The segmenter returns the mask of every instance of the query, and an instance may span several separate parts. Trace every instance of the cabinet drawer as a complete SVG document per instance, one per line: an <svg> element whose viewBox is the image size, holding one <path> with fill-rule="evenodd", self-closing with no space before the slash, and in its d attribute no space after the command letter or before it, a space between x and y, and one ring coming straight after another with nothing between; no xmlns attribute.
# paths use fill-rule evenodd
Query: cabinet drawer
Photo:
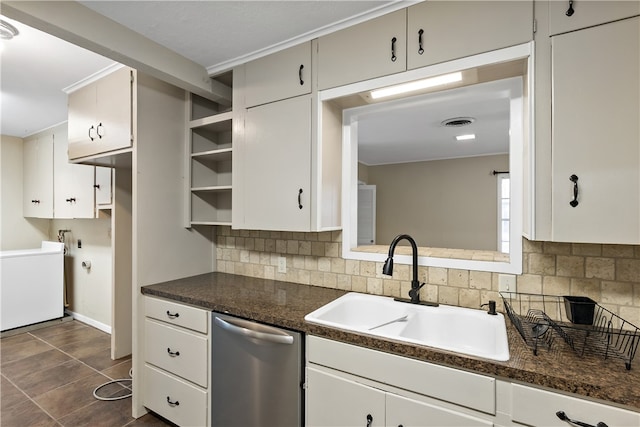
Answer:
<svg viewBox="0 0 640 427"><path fill-rule="evenodd" d="M205 426L207 418L207 394L205 390L200 389L149 365L145 365L143 386L144 406L180 426Z"/></svg>
<svg viewBox="0 0 640 427"><path fill-rule="evenodd" d="M197 384L206 387L208 383L207 379L208 375L207 363L208 357L208 338L145 318L146 335L145 344L145 360L150 363Z"/></svg>
<svg viewBox="0 0 640 427"><path fill-rule="evenodd" d="M145 297L145 315L152 318L178 326L188 328L206 334L208 331L209 322L208 317L208 311L177 303L161 299Z"/></svg>
<svg viewBox="0 0 640 427"><path fill-rule="evenodd" d="M496 402L495 404L496 388L494 378L390 354L312 336L307 336L307 358L309 362L314 363L401 388L490 414L495 414ZM384 366L384 370L379 369Z"/></svg>
<svg viewBox="0 0 640 427"><path fill-rule="evenodd" d="M548 391L521 385L513 384L512 405L512 415L513 421L533 426L566 427L568 423L557 418L556 412L563 411L567 417L592 425L602 422L609 426L640 426L640 413L638 413Z"/></svg>
<svg viewBox="0 0 640 427"><path fill-rule="evenodd" d="M605 0L593 1L577 0L573 2L574 13L569 17L566 13L569 7L568 1L548 1L549 15L549 34L554 35L576 30L634 16L640 15L640 2L636 1L619 1Z"/></svg>

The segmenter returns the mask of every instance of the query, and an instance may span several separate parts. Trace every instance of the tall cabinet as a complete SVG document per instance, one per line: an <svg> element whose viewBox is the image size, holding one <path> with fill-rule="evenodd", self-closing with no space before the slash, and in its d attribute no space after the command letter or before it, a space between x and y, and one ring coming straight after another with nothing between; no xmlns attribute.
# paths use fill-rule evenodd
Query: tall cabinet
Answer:
<svg viewBox="0 0 640 427"><path fill-rule="evenodd" d="M640 86L640 16L561 34L551 37L552 65L552 178L552 236L554 241L632 244L640 243Z"/></svg>
<svg viewBox="0 0 640 427"><path fill-rule="evenodd" d="M54 140L53 131L49 130L39 134L31 136L25 139L23 145L23 217L46 218L53 218L53 184L54 172L53 167L54 145Z"/></svg>

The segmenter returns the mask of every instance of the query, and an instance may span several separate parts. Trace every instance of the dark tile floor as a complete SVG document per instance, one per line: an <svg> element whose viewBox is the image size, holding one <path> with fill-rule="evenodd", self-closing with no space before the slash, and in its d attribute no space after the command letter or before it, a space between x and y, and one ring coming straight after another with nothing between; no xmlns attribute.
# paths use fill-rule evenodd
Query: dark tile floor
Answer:
<svg viewBox="0 0 640 427"><path fill-rule="evenodd" d="M105 401L96 399L93 395L95 388L114 379L128 378L132 360L128 357L113 361L110 357L110 335L77 321L73 320L0 339L0 423L1 427L54 426L78 426L133 427L140 426L159 427L172 425L150 413L136 420L131 415L131 398ZM106 397L121 396L129 393L130 382L122 382L101 389L98 395Z"/></svg>

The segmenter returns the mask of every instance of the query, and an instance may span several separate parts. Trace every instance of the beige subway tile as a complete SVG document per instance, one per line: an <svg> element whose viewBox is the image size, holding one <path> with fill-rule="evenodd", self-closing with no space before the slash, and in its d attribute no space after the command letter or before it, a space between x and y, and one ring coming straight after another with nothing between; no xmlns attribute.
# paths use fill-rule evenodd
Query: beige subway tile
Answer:
<svg viewBox="0 0 640 427"><path fill-rule="evenodd" d="M318 241L324 242L328 242L332 241L332 237L331 232L319 232L318 235Z"/></svg>
<svg viewBox="0 0 640 427"><path fill-rule="evenodd" d="M330 272L331 270L331 259L326 257L322 257L318 258L318 270L324 272Z"/></svg>
<svg viewBox="0 0 640 427"><path fill-rule="evenodd" d="M361 261L360 264L360 273L362 276L369 277L377 277L377 263L376 263L372 261Z"/></svg>
<svg viewBox="0 0 640 427"><path fill-rule="evenodd" d="M255 264L260 264L260 253L258 252L253 251L249 251L249 257L250 263Z"/></svg>
<svg viewBox="0 0 640 427"><path fill-rule="evenodd" d="M367 278L366 278L362 276L352 276L352 277L351 281L352 291L356 292L365 293L367 292Z"/></svg>
<svg viewBox="0 0 640 427"><path fill-rule="evenodd" d="M311 271L310 274L310 284L316 286L324 286L324 273L320 271Z"/></svg>
<svg viewBox="0 0 640 427"><path fill-rule="evenodd" d="M480 291L477 289L459 289L459 305L463 307L474 308L480 308L481 301L480 298Z"/></svg>
<svg viewBox="0 0 640 427"><path fill-rule="evenodd" d="M383 291L383 280L379 278L372 277L368 277L367 280L367 286L366 284L367 293L378 295L382 295Z"/></svg>
<svg viewBox="0 0 640 427"><path fill-rule="evenodd" d="M602 255L605 256L619 258L634 258L634 246L628 245L614 245L606 244L602 246Z"/></svg>
<svg viewBox="0 0 640 427"><path fill-rule="evenodd" d="M279 259L281 255L277 253L271 253L269 254L270 260L269 264L275 266L277 266L279 263Z"/></svg>
<svg viewBox="0 0 640 427"><path fill-rule="evenodd" d="M584 277L584 257L574 256L570 256L558 255L556 259L556 275L564 277L571 277L580 278Z"/></svg>
<svg viewBox="0 0 640 427"><path fill-rule="evenodd" d="M572 243L572 255L585 256L600 257L602 254L602 244L594 244Z"/></svg>
<svg viewBox="0 0 640 427"><path fill-rule="evenodd" d="M309 285L310 283L310 277L311 273L307 270L301 269L302 270L297 270L297 278L296 282L302 284Z"/></svg>
<svg viewBox="0 0 640 427"><path fill-rule="evenodd" d="M285 240L293 240L293 232L287 231L282 231L280 235L281 236L280 239Z"/></svg>
<svg viewBox="0 0 640 427"><path fill-rule="evenodd" d="M640 259L626 259L616 259L616 280L621 281L636 282L640 282Z"/></svg>
<svg viewBox="0 0 640 427"><path fill-rule="evenodd" d="M420 295L421 299L426 301L435 303L439 301L439 285L434 285L426 284L421 290ZM407 285L406 290L402 287L400 296L404 298L408 298L408 292L410 288L410 285Z"/></svg>
<svg viewBox="0 0 640 427"><path fill-rule="evenodd" d="M318 241L318 234L317 232L313 232L311 233L305 233L305 240L310 241Z"/></svg>
<svg viewBox="0 0 640 427"><path fill-rule="evenodd" d="M231 227L225 226L221 226L223 227L216 227L216 235L219 236L226 236L230 235L231 231Z"/></svg>
<svg viewBox="0 0 640 427"><path fill-rule="evenodd" d="M298 269L304 269L305 267L305 257L301 255L295 255L293 256L292 257L292 264L293 268Z"/></svg>
<svg viewBox="0 0 640 427"><path fill-rule="evenodd" d="M258 251L265 251L265 239L259 238L255 238L254 241L254 249Z"/></svg>
<svg viewBox="0 0 640 427"><path fill-rule="evenodd" d="M271 265L271 254L264 252L258 252L259 256L259 264L264 265Z"/></svg>
<svg viewBox="0 0 640 427"><path fill-rule="evenodd" d="M314 271L318 270L318 258L313 256L305 256L305 265L304 267L305 269Z"/></svg>
<svg viewBox="0 0 640 427"><path fill-rule="evenodd" d="M542 293L546 295L569 295L571 291L571 279L566 277L550 276L544 276L542 286Z"/></svg>
<svg viewBox="0 0 640 427"><path fill-rule="evenodd" d="M331 264L331 272L340 274L344 274L346 272L345 268L345 264L346 264L345 260L341 258L330 258Z"/></svg>
<svg viewBox="0 0 640 427"><path fill-rule="evenodd" d="M523 275L517 276L517 290L519 293L523 293L542 294L542 276L538 275L526 274L528 275Z"/></svg>
<svg viewBox="0 0 640 427"><path fill-rule="evenodd" d="M282 254L285 254L287 251L287 241L285 240L277 239L276 242L275 252Z"/></svg>
<svg viewBox="0 0 640 427"><path fill-rule="evenodd" d="M635 307L627 306L621 306L619 309L619 316L626 321L638 328L640 328L640 307L634 306Z"/></svg>
<svg viewBox="0 0 640 427"><path fill-rule="evenodd" d="M543 252L548 254L565 255L571 255L571 243L547 242L543 242Z"/></svg>
<svg viewBox="0 0 640 427"><path fill-rule="evenodd" d="M235 239L237 238L233 237L230 236L226 238L226 241L225 246L228 248L235 248Z"/></svg>
<svg viewBox="0 0 640 427"><path fill-rule="evenodd" d="M393 297L400 297L401 293L401 282L397 280L388 280L384 279L383 282L383 295Z"/></svg>
<svg viewBox="0 0 640 427"><path fill-rule="evenodd" d="M585 258L585 278L597 278L607 280L615 280L615 260L612 258L590 257Z"/></svg>
<svg viewBox="0 0 640 427"><path fill-rule="evenodd" d="M601 297L600 301L607 304L626 305L633 305L634 300L633 291L633 284L622 282L603 281L601 285Z"/></svg>
<svg viewBox="0 0 640 427"><path fill-rule="evenodd" d="M231 260L235 262L240 262L240 250L233 249L229 249L229 250L231 254Z"/></svg>
<svg viewBox="0 0 640 427"><path fill-rule="evenodd" d="M469 271L469 287L473 289L492 289L492 272L473 271Z"/></svg>
<svg viewBox="0 0 640 427"><path fill-rule="evenodd" d="M352 289L351 282L352 278L350 275L344 274L338 274L337 277L337 288L340 289L349 291Z"/></svg>
<svg viewBox="0 0 640 427"><path fill-rule="evenodd" d="M412 280L412 268L410 265L402 264L394 264L393 277L394 279L399 280L405 281L406 280Z"/></svg>
<svg viewBox="0 0 640 427"><path fill-rule="evenodd" d="M446 285L447 281L448 270L446 268L436 267L428 267L429 272L428 277L429 278L428 283L436 285Z"/></svg>
<svg viewBox="0 0 640 427"><path fill-rule="evenodd" d="M332 257L339 257L340 255L340 245L337 243L330 242L332 243L325 243L325 256Z"/></svg>
<svg viewBox="0 0 640 427"><path fill-rule="evenodd" d="M271 237L271 232L267 231L260 230L259 233L258 232L260 238L267 239Z"/></svg>
<svg viewBox="0 0 640 427"><path fill-rule="evenodd" d="M334 288L337 288L337 275L333 273L327 272L326 271L323 275L324 287L336 289Z"/></svg>
<svg viewBox="0 0 640 427"><path fill-rule="evenodd" d="M528 273L532 274L547 275L556 275L556 255L550 254L543 254L533 253L528 255Z"/></svg>
<svg viewBox="0 0 640 427"><path fill-rule="evenodd" d="M298 250L299 246L297 240L287 240L286 253L294 255L294 254L298 254Z"/></svg>
<svg viewBox="0 0 640 427"><path fill-rule="evenodd" d="M270 265L264 265L263 270L264 268L264 278L267 279L273 280L275 279L276 269L274 266Z"/></svg>
<svg viewBox="0 0 640 427"><path fill-rule="evenodd" d="M459 305L459 301L458 298L460 289L455 287L445 286L440 286L438 292L438 302L442 304L451 305Z"/></svg>
<svg viewBox="0 0 640 427"><path fill-rule="evenodd" d="M354 275L358 275L360 270L360 261L356 260L347 259L345 265L345 271L347 274Z"/></svg>
<svg viewBox="0 0 640 427"><path fill-rule="evenodd" d="M586 296L596 301L601 301L601 287L600 280L596 279L579 279L571 278L571 295L578 296Z"/></svg>
<svg viewBox="0 0 640 427"><path fill-rule="evenodd" d="M447 285L451 287L452 286L462 288L469 288L469 270L453 269L449 269L447 277Z"/></svg>
<svg viewBox="0 0 640 427"><path fill-rule="evenodd" d="M529 273L529 258L531 254L525 253L523 253L522 256L522 274L525 274Z"/></svg>
<svg viewBox="0 0 640 427"><path fill-rule="evenodd" d="M267 238L269 239L265 239L265 249L263 249L267 252L276 252L276 241L275 239Z"/></svg>
<svg viewBox="0 0 640 427"><path fill-rule="evenodd" d="M320 242L312 241L311 244L311 255L316 256L324 256L325 254L325 247L324 243Z"/></svg>
<svg viewBox="0 0 640 427"><path fill-rule="evenodd" d="M250 252L246 250L241 250L240 253L240 262L247 263L251 262L250 261Z"/></svg>
<svg viewBox="0 0 640 427"><path fill-rule="evenodd" d="M525 238L523 238L523 252L528 253L542 253L543 251L543 242L537 241L532 241Z"/></svg>
<svg viewBox="0 0 640 427"><path fill-rule="evenodd" d="M303 255L311 255L311 242L302 240L303 241L298 241L298 254Z"/></svg>
<svg viewBox="0 0 640 427"><path fill-rule="evenodd" d="M242 237L249 237L251 231L249 230L239 230L239 235Z"/></svg>
<svg viewBox="0 0 640 427"><path fill-rule="evenodd" d="M633 286L634 292L633 303L632 305L639 307L640 307L640 283L634 283Z"/></svg>

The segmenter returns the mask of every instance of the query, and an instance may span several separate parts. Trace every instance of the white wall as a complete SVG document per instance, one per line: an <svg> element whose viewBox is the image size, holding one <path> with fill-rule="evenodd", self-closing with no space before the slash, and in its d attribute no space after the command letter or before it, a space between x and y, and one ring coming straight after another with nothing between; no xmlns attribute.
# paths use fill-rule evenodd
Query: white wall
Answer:
<svg viewBox="0 0 640 427"><path fill-rule="evenodd" d="M45 219L24 218L22 213L23 183L23 139L1 134L0 142L0 250L24 249L40 247L42 240L48 240L50 221Z"/></svg>

